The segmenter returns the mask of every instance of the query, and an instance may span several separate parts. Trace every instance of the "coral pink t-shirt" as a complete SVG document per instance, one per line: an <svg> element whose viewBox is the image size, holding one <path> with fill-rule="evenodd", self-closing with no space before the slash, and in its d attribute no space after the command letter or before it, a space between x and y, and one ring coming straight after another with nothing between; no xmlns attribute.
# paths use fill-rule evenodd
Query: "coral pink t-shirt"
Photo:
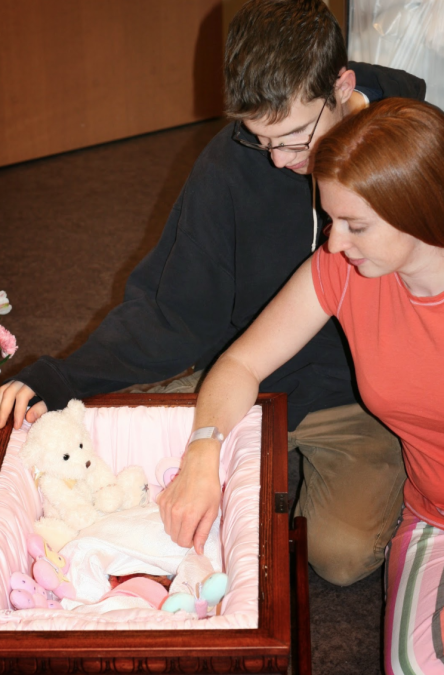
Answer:
<svg viewBox="0 0 444 675"><path fill-rule="evenodd" d="M347 336L353 357L360 394L368 409L401 438L408 477L404 489L405 504L424 521L444 529L444 293L431 297L416 297L409 292L398 275L394 273L373 279L365 278L340 254L329 254L326 245L315 253L312 259L312 273L317 296L325 312L338 318Z"/></svg>

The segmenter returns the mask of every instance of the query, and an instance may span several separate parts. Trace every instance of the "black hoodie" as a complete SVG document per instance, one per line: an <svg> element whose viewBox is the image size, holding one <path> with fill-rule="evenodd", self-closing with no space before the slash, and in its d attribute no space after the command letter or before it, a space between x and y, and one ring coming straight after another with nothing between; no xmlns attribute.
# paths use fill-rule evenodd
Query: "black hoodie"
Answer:
<svg viewBox="0 0 444 675"><path fill-rule="evenodd" d="M208 365L245 329L303 261L311 255L314 232L311 177L274 167L267 153L245 147L233 140L233 124L228 124L208 145L199 157L169 217L158 245L138 265L128 279L123 303L113 310L82 347L63 361L45 355L14 377L32 388L51 410L63 408L70 399L118 390L134 384L156 382L176 375L192 365L199 369ZM261 391L285 391L288 395L289 428L293 430L308 412L355 402L354 379L349 353L340 330L331 319L308 345L261 384ZM425 82L402 71L351 62L350 66L357 74L357 85L373 100L396 95L424 100ZM325 216L317 203L318 225L315 243L320 244Z"/></svg>

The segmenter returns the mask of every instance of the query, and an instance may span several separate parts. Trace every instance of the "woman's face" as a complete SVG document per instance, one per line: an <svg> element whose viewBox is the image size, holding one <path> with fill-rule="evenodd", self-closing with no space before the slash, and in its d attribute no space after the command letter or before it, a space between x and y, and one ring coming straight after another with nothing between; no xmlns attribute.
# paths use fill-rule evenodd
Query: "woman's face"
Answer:
<svg viewBox="0 0 444 675"><path fill-rule="evenodd" d="M332 219L332 224L328 242L329 251L333 253L342 252L350 264L355 265L362 276L374 278L394 272L409 275L418 272L424 263L427 245L410 235L398 230L385 221L359 196L337 182L329 181L319 181L322 206Z"/></svg>

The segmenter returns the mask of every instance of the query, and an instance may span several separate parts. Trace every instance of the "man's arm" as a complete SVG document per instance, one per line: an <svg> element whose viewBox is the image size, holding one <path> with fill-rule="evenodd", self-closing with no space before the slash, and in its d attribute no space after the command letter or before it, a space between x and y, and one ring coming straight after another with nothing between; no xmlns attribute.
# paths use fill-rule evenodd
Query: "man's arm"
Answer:
<svg viewBox="0 0 444 675"><path fill-rule="evenodd" d="M356 73L356 85L359 90L359 86L381 91L381 98L398 97L413 98L421 101L425 100L426 90L426 84L423 79L406 72L406 71L378 65L373 65L365 63L350 61L348 67Z"/></svg>
<svg viewBox="0 0 444 675"><path fill-rule="evenodd" d="M229 328L235 290L233 216L230 192L222 171L216 164L198 160L170 216L158 245L134 270L127 283L124 302L110 313L83 346L65 360L43 357L17 375L15 379L28 386L22 392L19 414L21 418L34 391L50 410L63 408L70 399L118 390L132 384L154 382L174 376L194 364L200 356L220 343ZM0 423L4 423L16 397L2 387L4 395L0 407Z"/></svg>

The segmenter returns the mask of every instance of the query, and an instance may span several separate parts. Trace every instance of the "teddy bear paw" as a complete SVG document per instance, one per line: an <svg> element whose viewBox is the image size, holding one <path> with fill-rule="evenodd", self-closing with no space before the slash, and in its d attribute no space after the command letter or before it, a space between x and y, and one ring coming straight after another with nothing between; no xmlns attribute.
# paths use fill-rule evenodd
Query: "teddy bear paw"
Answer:
<svg viewBox="0 0 444 675"><path fill-rule="evenodd" d="M98 513L92 506L88 505L77 506L66 518L66 521L69 526L77 530L80 530L87 527L95 522L98 518Z"/></svg>
<svg viewBox="0 0 444 675"><path fill-rule="evenodd" d="M95 508L104 513L111 513L116 511L121 508L122 503L124 499L124 494L121 488L116 484L114 485L107 486L94 493L94 504Z"/></svg>
<svg viewBox="0 0 444 675"><path fill-rule="evenodd" d="M122 509L128 509L137 506L145 506L149 500L149 495L148 482L143 468L139 466L128 466L117 475L117 482L119 486L123 491L124 495L124 499L122 503Z"/></svg>

